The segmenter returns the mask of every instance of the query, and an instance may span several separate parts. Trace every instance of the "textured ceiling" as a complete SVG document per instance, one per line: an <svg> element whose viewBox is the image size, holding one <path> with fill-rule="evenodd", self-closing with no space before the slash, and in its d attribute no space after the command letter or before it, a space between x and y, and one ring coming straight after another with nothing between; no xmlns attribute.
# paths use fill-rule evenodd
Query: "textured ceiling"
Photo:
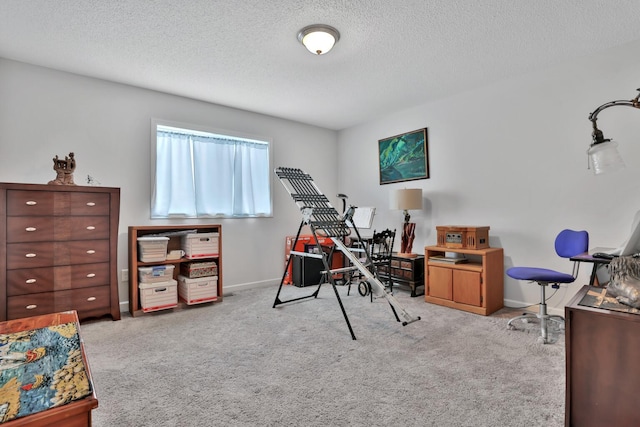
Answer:
<svg viewBox="0 0 640 427"><path fill-rule="evenodd" d="M0 57L175 94L338 130L407 108L509 77L640 39L640 0L629 0L181 0L0 0ZM312 56L295 38L299 29L314 22L335 26L342 35L334 50L324 56Z"/></svg>

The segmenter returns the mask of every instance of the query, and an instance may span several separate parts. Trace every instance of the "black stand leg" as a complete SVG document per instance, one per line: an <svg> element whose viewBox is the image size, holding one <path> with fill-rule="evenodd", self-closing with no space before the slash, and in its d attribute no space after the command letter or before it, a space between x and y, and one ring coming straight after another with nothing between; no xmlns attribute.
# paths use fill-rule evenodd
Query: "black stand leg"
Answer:
<svg viewBox="0 0 640 427"><path fill-rule="evenodd" d="M600 264L596 262L594 262L591 273L590 278L589 286L593 287L597 276L597 270Z"/></svg>
<svg viewBox="0 0 640 427"><path fill-rule="evenodd" d="M342 302L333 276L330 271L330 263L328 258L332 256L333 250L328 254L323 251L321 246L318 242L317 234L312 226L311 228L317 246L323 255L323 262L327 277L333 289L339 305L349 330L351 336L353 340L357 340ZM321 280L316 289L312 294L284 301L281 300L279 296L291 261L291 255L288 260L273 304L273 308L279 305L310 298L316 298L324 281ZM295 248L303 226L304 226L304 221L301 223L292 247Z"/></svg>
<svg viewBox="0 0 640 427"><path fill-rule="evenodd" d="M357 340L353 330L342 302L333 278L330 278L331 284L335 294L341 310L347 325L350 333L353 340Z"/></svg>
<svg viewBox="0 0 640 427"><path fill-rule="evenodd" d="M279 296L289 267L290 266L292 257L289 255L281 280L273 305L273 309L278 305L309 298L317 298L320 289L321 283L320 283L315 291L310 295L284 301L280 300ZM304 223L302 221L293 244L292 247L295 248L301 232Z"/></svg>

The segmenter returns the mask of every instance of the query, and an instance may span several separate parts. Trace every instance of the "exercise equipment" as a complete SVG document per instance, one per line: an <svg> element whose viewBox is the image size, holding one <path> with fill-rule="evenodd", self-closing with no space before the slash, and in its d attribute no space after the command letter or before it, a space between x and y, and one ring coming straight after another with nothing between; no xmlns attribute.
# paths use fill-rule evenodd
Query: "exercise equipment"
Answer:
<svg viewBox="0 0 640 427"><path fill-rule="evenodd" d="M311 177L300 169L283 167L277 167L275 173L302 213L302 219L293 245L294 249L299 237L303 226L307 225L310 229L317 247L317 253L311 253L291 251L291 255L307 256L321 258L323 262L325 276L333 289L352 338L356 340L355 336L337 289L334 275L348 271L357 270L368 284L373 294L387 300L397 321L404 326L419 320L420 316L412 316L391 293L387 291L384 284L379 280L377 270L367 250L364 264L345 244L345 238L351 234L351 228L356 233L358 240L362 241L360 234L352 219L356 207L350 206L341 216L320 191ZM328 253L322 249L318 239L319 235L323 237L329 237L334 245L334 250L339 250L349 259L351 266L331 270L331 262L333 250ZM309 295L282 301L280 295L292 257L290 256L287 261L277 294L274 301L273 308L279 305L310 298L317 298L321 285L327 282L321 280L314 292Z"/></svg>

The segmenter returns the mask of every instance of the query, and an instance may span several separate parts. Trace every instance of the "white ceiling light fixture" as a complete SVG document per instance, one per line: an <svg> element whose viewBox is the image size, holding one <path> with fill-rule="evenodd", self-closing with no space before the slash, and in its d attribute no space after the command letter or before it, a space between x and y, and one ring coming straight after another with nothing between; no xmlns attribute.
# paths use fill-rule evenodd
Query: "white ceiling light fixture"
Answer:
<svg viewBox="0 0 640 427"><path fill-rule="evenodd" d="M312 54L321 55L328 53L330 51L340 38L338 30L330 26L322 24L315 24L306 27L299 31L297 38Z"/></svg>

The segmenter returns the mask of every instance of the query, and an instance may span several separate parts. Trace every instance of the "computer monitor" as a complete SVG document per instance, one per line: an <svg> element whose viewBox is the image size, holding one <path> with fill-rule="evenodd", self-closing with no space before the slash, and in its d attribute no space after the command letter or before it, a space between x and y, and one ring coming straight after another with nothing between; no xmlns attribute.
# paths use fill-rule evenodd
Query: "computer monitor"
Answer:
<svg viewBox="0 0 640 427"><path fill-rule="evenodd" d="M373 218L375 213L375 207L356 207L353 216L353 222L355 226L359 229L370 229L372 225ZM352 226L351 222L347 221L347 225L351 227Z"/></svg>
<svg viewBox="0 0 640 427"><path fill-rule="evenodd" d="M611 251L606 251L613 255L625 256L632 255L636 253L640 252L640 210L635 214L631 229L631 233L628 239L619 247Z"/></svg>

